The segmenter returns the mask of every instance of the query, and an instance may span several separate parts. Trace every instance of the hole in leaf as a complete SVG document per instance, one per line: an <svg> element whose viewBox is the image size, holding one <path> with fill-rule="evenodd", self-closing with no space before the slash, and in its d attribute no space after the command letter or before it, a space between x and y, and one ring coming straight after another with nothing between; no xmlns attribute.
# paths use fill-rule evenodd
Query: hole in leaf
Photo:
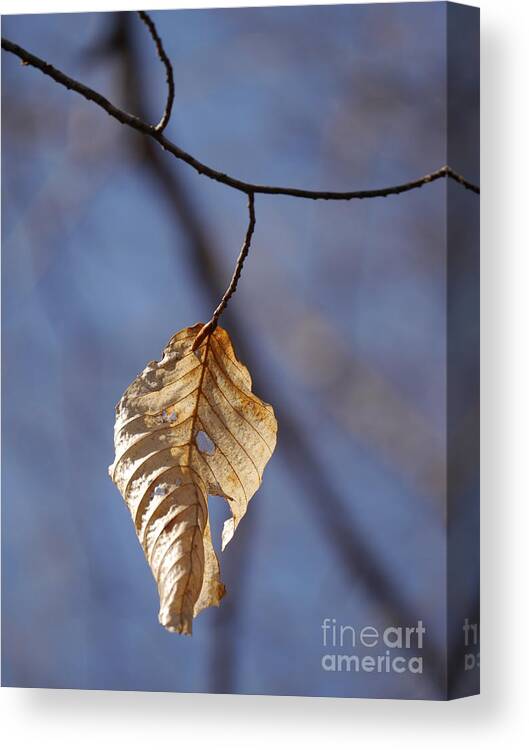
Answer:
<svg viewBox="0 0 529 750"><path fill-rule="evenodd" d="M201 452L206 454L211 455L215 452L215 445L208 435L203 431L199 431L196 436L195 440L198 448Z"/></svg>
<svg viewBox="0 0 529 750"><path fill-rule="evenodd" d="M181 480L177 478L169 484L169 483L164 482L157 485L153 492L153 496L162 497L173 491L181 485Z"/></svg>

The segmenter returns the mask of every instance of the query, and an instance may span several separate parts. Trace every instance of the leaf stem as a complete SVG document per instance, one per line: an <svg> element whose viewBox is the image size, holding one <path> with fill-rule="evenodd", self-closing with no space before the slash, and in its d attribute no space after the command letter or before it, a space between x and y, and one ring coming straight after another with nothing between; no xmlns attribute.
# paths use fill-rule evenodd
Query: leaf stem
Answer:
<svg viewBox="0 0 529 750"><path fill-rule="evenodd" d="M255 212L255 198L253 193L248 193L248 207L249 219L245 238L238 257L236 263L235 269L230 282L219 304L215 310L209 322L205 324L199 332L192 346L192 350L195 351L206 337L216 329L219 319L222 313L227 306L230 299L236 291L237 285L241 275L243 266L250 249L256 221Z"/></svg>

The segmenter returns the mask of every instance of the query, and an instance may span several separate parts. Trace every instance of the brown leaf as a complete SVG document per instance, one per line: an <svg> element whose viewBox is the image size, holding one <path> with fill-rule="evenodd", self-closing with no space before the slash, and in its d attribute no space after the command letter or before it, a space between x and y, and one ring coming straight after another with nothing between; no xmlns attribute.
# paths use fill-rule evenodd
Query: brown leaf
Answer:
<svg viewBox="0 0 529 750"><path fill-rule="evenodd" d="M263 471L275 448L277 424L272 407L251 393L251 378L245 366L237 360L228 333L219 327L207 335L194 352L191 348L203 324L176 333L164 349L162 361L152 361L127 389L116 409L115 438L115 462L108 470L132 514L138 537L157 583L160 599L159 622L170 631L191 634L193 618L206 607L219 604L225 590L220 580L219 562L212 545L208 513L208 495L223 495L229 504L233 516L225 522L222 534L222 550L228 544L247 508L249 501L261 484Z"/></svg>

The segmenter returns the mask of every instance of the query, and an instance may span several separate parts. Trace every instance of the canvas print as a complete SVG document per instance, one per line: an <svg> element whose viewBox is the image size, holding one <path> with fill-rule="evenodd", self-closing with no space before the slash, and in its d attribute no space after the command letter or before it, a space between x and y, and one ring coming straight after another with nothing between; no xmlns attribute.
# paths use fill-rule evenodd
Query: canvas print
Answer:
<svg viewBox="0 0 529 750"><path fill-rule="evenodd" d="M24 687L445 700L479 693L479 12L463 5L433 2L356 5L21 15L2 18L2 685Z"/></svg>

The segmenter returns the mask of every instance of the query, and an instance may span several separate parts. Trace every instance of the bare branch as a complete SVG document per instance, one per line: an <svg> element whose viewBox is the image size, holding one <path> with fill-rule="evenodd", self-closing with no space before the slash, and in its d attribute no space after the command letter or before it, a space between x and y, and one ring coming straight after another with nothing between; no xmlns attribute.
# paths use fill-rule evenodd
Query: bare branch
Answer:
<svg viewBox="0 0 529 750"><path fill-rule="evenodd" d="M244 242L237 260L235 269L230 282L219 304L215 310L209 322L202 327L193 343L192 350L195 351L206 337L217 327L218 321L221 315L235 291L241 274L244 263L249 251L255 227L255 216L254 197L253 193L248 193L248 200L249 221Z"/></svg>
<svg viewBox="0 0 529 750"><path fill-rule="evenodd" d="M20 58L24 64L34 67L68 89L75 91L85 98L95 103L118 121L154 139L164 149L169 152L176 158L186 163L200 174L234 189L247 194L261 194L284 195L315 200L345 200L384 197L411 191L439 179L449 177L478 195L481 189L455 173L449 166L443 166L438 170L413 181L393 186L370 190L359 190L342 192L305 190L296 188L269 186L249 183L223 173L201 162L169 140L153 126L113 105L101 94L72 78L13 42L2 37L2 48Z"/></svg>
<svg viewBox="0 0 529 750"><path fill-rule="evenodd" d="M168 90L165 109L161 120L155 127L156 132L162 133L169 122L173 105L175 93L173 69L171 61L166 53L161 39L159 35L155 24L147 12L143 11L138 11L138 15L148 29L155 44L158 55L166 70L166 78Z"/></svg>
<svg viewBox="0 0 529 750"><path fill-rule="evenodd" d="M2 38L2 48L20 58L22 63L36 68L67 89L75 91L88 100L94 102L116 120L150 137L176 158L186 163L196 171L217 182L248 195L249 222L245 240L241 249L231 281L212 317L203 327L193 343L194 351L216 327L218 320L236 289L244 262L248 254L255 225L254 194L284 195L314 200L346 200L385 197L410 191L443 178L451 178L469 190L479 194L479 187L471 183L448 166L444 166L432 173L406 183L377 189L340 192L332 191L318 191L254 184L243 181L215 169L203 163L165 137L163 132L169 121L174 100L174 84L173 69L155 25L146 11L138 11L139 17L147 27L155 44L159 58L165 66L168 89L165 111L158 125L152 126L140 118L119 109L98 92L70 77L50 64L9 40Z"/></svg>

